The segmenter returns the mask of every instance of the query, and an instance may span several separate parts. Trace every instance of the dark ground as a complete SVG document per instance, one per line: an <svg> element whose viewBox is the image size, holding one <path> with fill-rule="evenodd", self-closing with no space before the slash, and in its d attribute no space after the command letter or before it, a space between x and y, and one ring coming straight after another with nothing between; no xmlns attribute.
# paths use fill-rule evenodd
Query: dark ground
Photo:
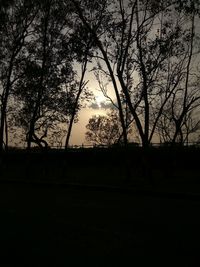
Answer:
<svg viewBox="0 0 200 267"><path fill-rule="evenodd" d="M0 251L0 266L103 266L160 266L200 266L200 167L199 163L200 153L200 148L167 148L151 149L147 154L143 154L141 148L134 148L126 151L121 149L99 149L71 151L67 153L60 151L33 152L21 151L11 151L0 156L0 239L2 247ZM153 185L149 179L149 172L153 179Z"/></svg>
<svg viewBox="0 0 200 267"><path fill-rule="evenodd" d="M31 151L23 150L11 150L4 153L0 154L0 181L6 181L10 180L17 181L21 180L25 181L40 182L76 183L83 184L120 186L125 183L130 187L145 187L153 183L155 188L160 191L187 192L200 193L200 166L199 162L200 156L200 147L168 147L150 148L145 154L142 148L136 147L126 149L121 147L117 148L111 148L105 149L101 148L89 149L73 149L66 152L62 150L53 150L41 151L35 150Z"/></svg>
<svg viewBox="0 0 200 267"><path fill-rule="evenodd" d="M148 196L144 194L126 193L113 190L100 190L62 186L16 183L0 183L0 229L1 249L0 266L110 266L200 266L200 201L186 198L173 198L173 196Z"/></svg>

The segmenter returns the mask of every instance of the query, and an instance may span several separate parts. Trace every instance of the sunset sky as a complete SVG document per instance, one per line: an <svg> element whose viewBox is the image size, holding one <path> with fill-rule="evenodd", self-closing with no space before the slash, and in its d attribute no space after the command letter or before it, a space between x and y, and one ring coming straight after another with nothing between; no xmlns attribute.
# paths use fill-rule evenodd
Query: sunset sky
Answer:
<svg viewBox="0 0 200 267"><path fill-rule="evenodd" d="M79 121L73 125L72 134L70 140L70 145L80 145L85 144L83 145L88 145L88 143L85 139L85 133L86 129L85 127L87 124L90 118L94 115L106 115L106 114L109 110L109 108L111 105L105 97L99 88L99 86L94 74L93 73L89 71L86 78L89 82L88 83L88 89L91 90L94 94L95 99L88 103L87 107L82 109L79 114ZM108 92L110 97L115 101L114 91L113 93L112 87L110 87ZM90 70L90 68L87 69Z"/></svg>

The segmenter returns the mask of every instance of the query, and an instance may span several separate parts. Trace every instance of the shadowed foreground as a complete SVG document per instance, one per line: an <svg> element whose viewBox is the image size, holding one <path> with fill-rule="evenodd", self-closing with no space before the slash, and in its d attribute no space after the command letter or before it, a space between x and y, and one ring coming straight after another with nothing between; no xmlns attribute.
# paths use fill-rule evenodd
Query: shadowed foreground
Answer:
<svg viewBox="0 0 200 267"><path fill-rule="evenodd" d="M200 169L199 165L200 149L197 147L161 147L149 149L147 154L139 147L135 147L128 149L117 147L106 149L101 148L91 149L73 149L66 152L61 150L56 150L42 151L10 150L0 155L0 181L20 181L20 180L32 182L74 183L81 184L116 186L121 186L125 183L130 187L145 187L152 183L159 191L186 192L190 192L199 194L200 190Z"/></svg>
<svg viewBox="0 0 200 267"><path fill-rule="evenodd" d="M200 230L200 218L199 214L200 206L200 201L185 199L169 199L109 191L64 187L50 185L18 184L5 184L0 186L0 203L1 221L0 234L2 249L0 263L11 263L29 266L45 266L46 264L56 266L60 264L66 266L174 266L200 266L199 250Z"/></svg>

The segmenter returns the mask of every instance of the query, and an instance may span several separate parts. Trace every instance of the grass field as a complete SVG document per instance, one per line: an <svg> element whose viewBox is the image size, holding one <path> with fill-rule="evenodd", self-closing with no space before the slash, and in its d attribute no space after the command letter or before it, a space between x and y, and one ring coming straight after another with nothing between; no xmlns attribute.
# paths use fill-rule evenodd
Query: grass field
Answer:
<svg viewBox="0 0 200 267"><path fill-rule="evenodd" d="M122 151L87 151L75 153L30 153L24 152L3 154L0 163L0 238L2 246L0 253L0 266L107 266L189 266L200 266L200 214L200 180L199 149L192 151L175 151L174 153L154 151L148 156L149 161L147 165L143 164L141 151L130 151L126 154ZM146 165L150 170L153 182L149 180L145 169Z"/></svg>
<svg viewBox="0 0 200 267"><path fill-rule="evenodd" d="M96 190L87 188L76 188L51 185L21 184L3 183L0 187L0 206L1 218L0 237L2 245L0 263L11 264L6 266L131 266L200 266L199 246L200 234L200 201L167 197L146 196L142 194L126 193L115 191Z"/></svg>
<svg viewBox="0 0 200 267"><path fill-rule="evenodd" d="M78 150L66 152L63 151L35 152L30 153L26 151L13 151L3 154L0 161L0 181L18 180L44 182L69 183L116 186L141 187L149 187L151 184L156 190L167 191L200 193L200 167L199 163L200 153L200 148L181 148L177 149L161 148L158 149L152 148L144 158L141 148L134 148L127 151L120 149L110 149Z"/></svg>

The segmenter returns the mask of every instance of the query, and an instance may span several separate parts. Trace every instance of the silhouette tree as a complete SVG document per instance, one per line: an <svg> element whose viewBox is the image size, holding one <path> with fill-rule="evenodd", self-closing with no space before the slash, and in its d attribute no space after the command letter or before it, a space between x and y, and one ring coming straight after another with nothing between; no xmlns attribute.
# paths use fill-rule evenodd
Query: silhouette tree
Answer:
<svg viewBox="0 0 200 267"><path fill-rule="evenodd" d="M108 112L106 116L99 115L95 115L91 118L90 118L88 123L86 126L87 130L85 136L86 134L86 140L93 145L112 146L110 145L122 143L123 132L122 131L121 124L119 119L118 112L117 110L110 110L112 111ZM130 126L128 130L127 128L127 133L131 133L131 131Z"/></svg>
<svg viewBox="0 0 200 267"><path fill-rule="evenodd" d="M85 126L88 130L86 133L86 140L93 145L97 145L108 146L119 142L119 139L121 135L121 132L119 120L117 114L112 112L113 113L108 113L107 116L97 115L99 116L95 115L93 117L89 119L89 123Z"/></svg>
<svg viewBox="0 0 200 267"><path fill-rule="evenodd" d="M69 43L70 39L70 29L71 25L69 19L69 15L67 19L65 6L62 1L52 1L43 1L38 4L40 8L37 16L32 25L32 35L27 47L26 61L23 67L24 77L15 85L15 96L21 101L22 107L21 111L19 115L21 119L17 119L27 130L26 134L27 142L27 147L30 148L32 142L41 147L47 147L47 135L49 130L53 130L60 123L66 122L68 114L70 114L75 97L77 87L74 79L75 75L72 64L73 58Z"/></svg>
<svg viewBox="0 0 200 267"><path fill-rule="evenodd" d="M7 117L7 113L9 101L10 96L14 85L21 77L22 73L18 72L20 64L24 61L25 45L30 34L31 28L32 23L38 11L33 4L32 0L24 2L25 1L9 1L5 3L5 0L1 4L1 8L0 13L1 20L0 33L1 37L0 42L0 79L1 101L1 108L0 131L0 150L2 150L5 142L7 146L8 140ZM4 135L6 131L6 142L4 139Z"/></svg>
<svg viewBox="0 0 200 267"><path fill-rule="evenodd" d="M84 28L75 23L71 6L68 1L47 0L43 1L27 1L24 5L19 1L10 1L10 5L6 4L1 9L2 18L1 31L6 36L2 41L2 45L0 50L1 60L1 81L3 90L1 100L1 128L2 148L4 140L4 132L6 144L8 141L8 129L23 128L27 143L28 149L34 143L41 147L47 147L48 143L48 139L53 140L57 140L56 135L61 136L59 131L63 132L63 128L69 123L66 140L67 145L68 144L73 122L78 120L77 113L91 94L88 90L82 90L87 87L84 80L91 42L84 34ZM19 43L19 49L9 65L9 57L12 52L13 46L13 39L19 35L20 40ZM82 74L76 73L77 65L82 65ZM23 32L20 32L20 28L21 18L26 21L21 27ZM6 43L9 39L11 46L6 47ZM10 106L8 106L8 95L10 100ZM9 118L7 122L8 109L9 111ZM18 17L22 12L24 16ZM6 53L10 48L10 52Z"/></svg>
<svg viewBox="0 0 200 267"><path fill-rule="evenodd" d="M195 115L198 110L200 103L199 84L198 65L193 63L193 56L198 53L195 48L195 17L198 10L192 4L188 6L186 2L186 6L181 7L184 14L185 23L187 22L188 26L185 29L184 35L182 39L185 49L180 55L177 63L174 59L173 65L177 68L170 72L174 75L170 79L175 85L170 96L167 104L163 110L158 125L158 131L160 132L162 140L169 142L173 144L177 143L182 144L185 142L188 142L189 135L193 133L198 130L199 121ZM178 82L175 82L177 74L178 76Z"/></svg>

